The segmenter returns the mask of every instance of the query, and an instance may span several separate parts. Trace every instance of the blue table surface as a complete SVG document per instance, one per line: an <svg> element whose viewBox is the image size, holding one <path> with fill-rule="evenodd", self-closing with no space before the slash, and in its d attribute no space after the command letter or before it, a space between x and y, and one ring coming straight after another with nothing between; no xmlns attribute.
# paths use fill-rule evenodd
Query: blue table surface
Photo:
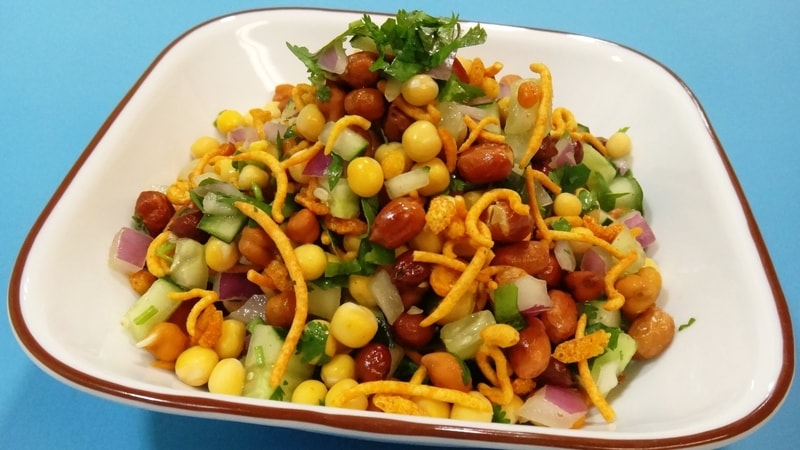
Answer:
<svg viewBox="0 0 800 450"><path fill-rule="evenodd" d="M59 183L111 111L157 55L170 42L192 26L218 16L252 8L286 6L341 8L392 13L399 9L423 9L435 15L459 14L463 19L563 30L605 39L630 46L662 62L683 79L703 105L744 189L772 258L793 316L800 317L800 286L796 227L799 221L794 170L800 169L800 155L796 141L796 127L800 122L800 97L797 92L800 69L800 3L787 1L694 2L689 0L652 2L627 1L581 2L570 0L546 3L524 0L491 2L322 0L301 2L181 0L108 2L96 0L65 2L34 0L6 0L0 14L0 153L0 179L3 183L0 252L0 284L7 286L17 254L28 230ZM6 319L0 322L0 347L4 365L0 373L0 435L4 448L210 448L284 447L373 448L377 443L298 431L185 417L143 410L90 395L62 384L39 369L21 350ZM771 421L729 448L791 448L800 440L800 390L794 389ZM400 449L402 445L382 446Z"/></svg>

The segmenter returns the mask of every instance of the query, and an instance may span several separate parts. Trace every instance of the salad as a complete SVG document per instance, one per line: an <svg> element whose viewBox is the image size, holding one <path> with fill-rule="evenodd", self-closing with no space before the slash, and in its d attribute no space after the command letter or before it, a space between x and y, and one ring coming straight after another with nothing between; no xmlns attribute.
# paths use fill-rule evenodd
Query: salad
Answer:
<svg viewBox="0 0 800 450"><path fill-rule="evenodd" d="M487 33L479 24L465 29L456 16L441 19L420 11L402 11L379 24L366 14L316 52L289 42L286 46L308 70L308 80L277 86L268 101L247 111L222 110L213 119L217 135L198 137L191 145L191 159L162 190L142 190L133 206L133 220L112 239L110 265L127 276L137 297L120 322L136 346L152 354L154 368L172 371L181 382L211 393L400 414L566 428L580 427L593 407L610 423L616 417L607 395L623 382L630 363L655 358L669 346L676 332L673 318L657 305L662 279L656 264L645 251L656 239L645 218L643 191L632 172L632 140L625 126L605 137L596 136L565 107L553 105L553 80L546 63L530 63L530 73L503 74L503 63L461 56L457 50L483 44Z"/></svg>

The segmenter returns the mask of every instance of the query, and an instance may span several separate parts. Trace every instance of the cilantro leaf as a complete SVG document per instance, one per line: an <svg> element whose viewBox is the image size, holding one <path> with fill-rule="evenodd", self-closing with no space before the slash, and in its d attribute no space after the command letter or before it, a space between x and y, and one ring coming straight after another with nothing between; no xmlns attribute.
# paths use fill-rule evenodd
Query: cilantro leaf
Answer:
<svg viewBox="0 0 800 450"><path fill-rule="evenodd" d="M497 423L501 423L510 424L511 422L507 416L505 410L504 411L500 405L493 404L492 407L493 411L492 422Z"/></svg>

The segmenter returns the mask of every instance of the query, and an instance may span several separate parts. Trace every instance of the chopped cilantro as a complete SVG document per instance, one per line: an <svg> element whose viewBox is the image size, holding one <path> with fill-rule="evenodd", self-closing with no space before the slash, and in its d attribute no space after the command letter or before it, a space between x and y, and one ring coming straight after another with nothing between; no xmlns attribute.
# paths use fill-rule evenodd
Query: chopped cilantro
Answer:
<svg viewBox="0 0 800 450"><path fill-rule="evenodd" d="M550 175L553 180L562 187L562 191L573 193L579 188L584 186L588 181L591 171L585 164L577 164L573 166L565 165L560 167L552 171Z"/></svg>
<svg viewBox="0 0 800 450"><path fill-rule="evenodd" d="M551 225L552 229L558 231L571 231L572 228L568 221L563 217L560 217L560 218L552 222Z"/></svg>
<svg viewBox="0 0 800 450"><path fill-rule="evenodd" d="M325 364L331 357L325 352L330 332L328 327L322 322L318 321L311 321L306 326L298 343L296 353L300 354L302 363Z"/></svg>
<svg viewBox="0 0 800 450"><path fill-rule="evenodd" d="M272 400L283 401L285 397L285 392L281 386L278 386L273 392L268 399Z"/></svg>
<svg viewBox="0 0 800 450"><path fill-rule="evenodd" d="M497 423L501 423L510 424L511 422L507 416L505 411L500 405L492 404L493 413L492 422Z"/></svg>
<svg viewBox="0 0 800 450"><path fill-rule="evenodd" d="M333 190L338 183L342 176L344 172L344 160L340 156L335 153L331 153L330 155L332 159L326 171L326 174L328 178L328 185L330 190Z"/></svg>
<svg viewBox="0 0 800 450"><path fill-rule="evenodd" d="M688 321L687 323L683 324L678 327L678 331L681 331L687 328L695 323L696 319L693 317L691 317Z"/></svg>

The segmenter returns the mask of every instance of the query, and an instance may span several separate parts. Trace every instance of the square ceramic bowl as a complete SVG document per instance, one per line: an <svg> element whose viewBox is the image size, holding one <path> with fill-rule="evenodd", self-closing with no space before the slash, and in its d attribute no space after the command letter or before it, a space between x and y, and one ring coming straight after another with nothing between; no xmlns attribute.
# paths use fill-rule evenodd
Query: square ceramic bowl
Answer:
<svg viewBox="0 0 800 450"><path fill-rule="evenodd" d="M608 135L626 125L635 143L633 169L644 189L647 212L659 241L649 254L658 262L665 283L660 303L679 323L696 322L678 333L669 349L655 360L634 369L624 387L610 397L618 419L610 425L593 413L582 430L567 430L519 425L473 423L381 414L214 395L182 385L171 373L150 368L148 354L134 347L118 321L134 299L124 277L108 268L107 257L112 236L129 220L134 199L142 189L169 184L189 157L189 145L199 136L212 133L212 118L222 109L246 110L268 101L277 83L306 81L306 70L287 49L286 42L317 49L360 17L361 13L310 9L266 9L228 15L197 26L175 40L156 59L112 113L63 181L26 239L10 281L9 313L17 339L35 362L53 376L81 390L133 406L188 415L302 429L379 440L487 447L665 448L719 446L742 437L770 418L789 390L795 365L792 333L787 305L751 212L707 117L692 93L668 68L629 48L585 36L483 23L489 37L485 45L464 50L462 54L504 63L504 73L527 73L529 62L547 63L553 75L556 106L566 106L598 135Z"/></svg>

